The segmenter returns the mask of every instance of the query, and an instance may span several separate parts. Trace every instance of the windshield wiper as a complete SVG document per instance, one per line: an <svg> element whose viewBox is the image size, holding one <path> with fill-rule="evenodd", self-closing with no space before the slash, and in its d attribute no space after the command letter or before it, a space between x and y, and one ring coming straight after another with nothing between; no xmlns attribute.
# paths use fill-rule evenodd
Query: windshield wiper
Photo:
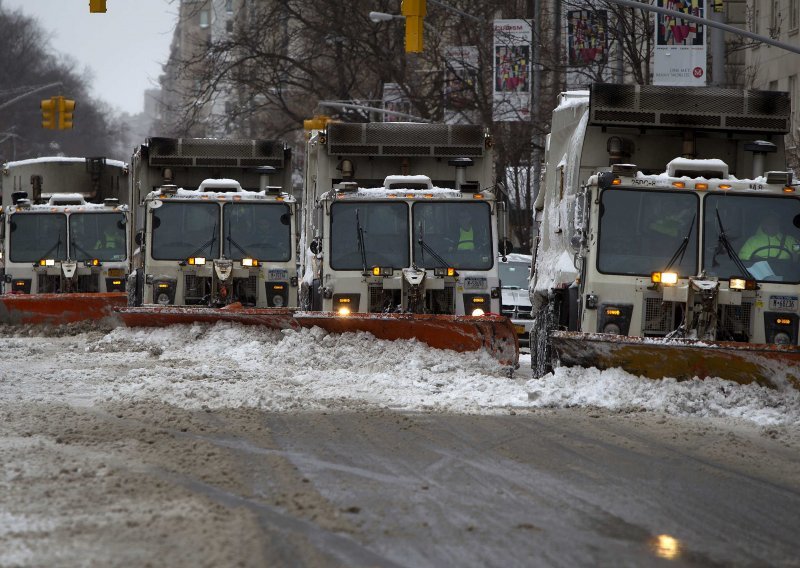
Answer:
<svg viewBox="0 0 800 568"><path fill-rule="evenodd" d="M366 251L365 246L364 231L362 226L360 222L359 214L359 210L357 207L356 212L357 243L359 252L360 252L362 264L362 275L367 277L368 271L367 273Z"/></svg>
<svg viewBox="0 0 800 568"><path fill-rule="evenodd" d="M70 242L70 247L75 249L79 252L83 254L88 258L91 259L96 257L91 253L76 243L74 239L73 238Z"/></svg>
<svg viewBox="0 0 800 568"><path fill-rule="evenodd" d="M440 255L429 245L425 242L423 237L421 232L418 241L417 241L423 251L422 258L424 264L424 252L428 252L434 259L436 261L441 264L442 267L446 268L450 266L448 262Z"/></svg>
<svg viewBox="0 0 800 568"><path fill-rule="evenodd" d="M55 250L59 250L62 243L61 237L59 235L58 241L47 251L39 258L44 259L45 259Z"/></svg>
<svg viewBox="0 0 800 568"><path fill-rule="evenodd" d="M681 243L673 255L670 259L665 269L665 272L669 270L675 262L681 263L688 247L689 242L691 234L693 230L694 223L696 219L696 213L692 219L689 230L683 239Z"/></svg>
<svg viewBox="0 0 800 568"><path fill-rule="evenodd" d="M242 254L244 258L253 258L236 240L232 238L231 233L232 225L229 221L227 225L227 230L226 241L232 246L239 250Z"/></svg>
<svg viewBox="0 0 800 568"><path fill-rule="evenodd" d="M733 247L725 232L718 209L716 209L715 212L720 233L718 239L718 243L712 259L712 266L716 266L718 264L716 261L716 256L723 250L733 261L737 268L740 270L742 275L752 280L756 280L746 267L741 259L733 248Z"/></svg>
<svg viewBox="0 0 800 568"><path fill-rule="evenodd" d="M216 241L217 235L217 222L215 221L212 231L212 237L204 243L196 250L191 254L190 253L189 258L195 257L201 252L208 247L209 249L209 253L211 252L211 248Z"/></svg>

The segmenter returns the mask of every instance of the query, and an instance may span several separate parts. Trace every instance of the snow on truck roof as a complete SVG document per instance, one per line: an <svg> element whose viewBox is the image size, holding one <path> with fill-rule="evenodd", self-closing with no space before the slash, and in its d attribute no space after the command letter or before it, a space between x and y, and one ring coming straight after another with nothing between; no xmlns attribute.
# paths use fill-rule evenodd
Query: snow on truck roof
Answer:
<svg viewBox="0 0 800 568"><path fill-rule="evenodd" d="M57 162L78 163L82 163L86 162L87 157L64 157L53 156L49 157L43 157L7 162L5 165L6 168L10 168L38 164L44 164ZM127 167L126 163L122 161L111 159L106 159L105 164L122 169Z"/></svg>

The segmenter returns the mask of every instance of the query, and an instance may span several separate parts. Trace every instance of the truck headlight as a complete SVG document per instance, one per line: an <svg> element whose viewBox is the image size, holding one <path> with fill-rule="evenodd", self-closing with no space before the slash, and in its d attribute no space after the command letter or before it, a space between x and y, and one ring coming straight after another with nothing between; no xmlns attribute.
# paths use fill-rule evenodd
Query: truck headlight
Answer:
<svg viewBox="0 0 800 568"><path fill-rule="evenodd" d="M673 285L677 284L678 280L678 274L674 272L653 272L651 275L651 281L656 284L660 283L666 285Z"/></svg>
<svg viewBox="0 0 800 568"><path fill-rule="evenodd" d="M176 280L155 280L153 284L153 295L155 303L162 305L170 305L174 303L176 286Z"/></svg>
<svg viewBox="0 0 800 568"><path fill-rule="evenodd" d="M598 315L598 332L616 335L628 335L633 309L633 304L604 304L600 304L600 309Z"/></svg>

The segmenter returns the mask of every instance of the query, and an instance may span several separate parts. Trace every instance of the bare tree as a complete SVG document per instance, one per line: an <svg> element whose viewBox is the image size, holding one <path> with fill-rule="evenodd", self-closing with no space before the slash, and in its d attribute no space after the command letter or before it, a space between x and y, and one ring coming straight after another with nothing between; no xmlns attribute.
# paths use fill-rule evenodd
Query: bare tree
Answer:
<svg viewBox="0 0 800 568"><path fill-rule="evenodd" d="M60 82L61 86L37 93L15 102L0 113L0 160L7 161L45 155L62 154L66 155L122 157L124 149L119 146L121 126L112 116L111 110L88 95L89 78L77 72L77 62L55 55L46 40L46 35L37 21L17 11L7 10L0 4L0 63L0 104L47 84ZM74 123L72 130L46 130L42 128L39 101L57 94L77 101Z"/></svg>

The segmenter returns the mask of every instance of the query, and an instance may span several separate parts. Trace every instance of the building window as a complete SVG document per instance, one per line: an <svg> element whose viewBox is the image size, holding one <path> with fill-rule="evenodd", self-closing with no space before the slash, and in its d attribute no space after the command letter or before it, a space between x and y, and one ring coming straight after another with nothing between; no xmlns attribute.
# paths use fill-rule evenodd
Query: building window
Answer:
<svg viewBox="0 0 800 568"><path fill-rule="evenodd" d="M225 5L225 9L228 14L233 13L233 0L226 0Z"/></svg>
<svg viewBox="0 0 800 568"><path fill-rule="evenodd" d="M234 29L234 24L233 20L227 20L226 23L226 30L228 33L232 33Z"/></svg>
<svg viewBox="0 0 800 568"><path fill-rule="evenodd" d="M770 19L770 24L769 33L770 37L775 38L780 37L781 14L780 11L780 0L772 0L771 4Z"/></svg>
<svg viewBox="0 0 800 568"><path fill-rule="evenodd" d="M792 32L797 32L800 27L800 0L788 0L789 4L789 30Z"/></svg>
<svg viewBox="0 0 800 568"><path fill-rule="evenodd" d="M759 2L753 1L752 6L750 10L751 21L751 25L753 33L760 34L760 11L758 3Z"/></svg>
<svg viewBox="0 0 800 568"><path fill-rule="evenodd" d="M199 19L200 23L199 24L201 28L205 28L209 27L210 23L210 14L208 10L201 10L199 14Z"/></svg>

